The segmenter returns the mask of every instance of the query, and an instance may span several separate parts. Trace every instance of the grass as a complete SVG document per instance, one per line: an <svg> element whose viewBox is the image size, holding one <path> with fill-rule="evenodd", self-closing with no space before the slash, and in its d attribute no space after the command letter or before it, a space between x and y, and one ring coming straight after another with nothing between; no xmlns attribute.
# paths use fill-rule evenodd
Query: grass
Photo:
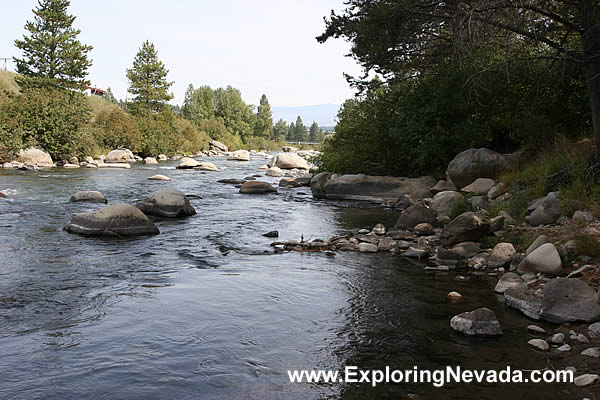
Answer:
<svg viewBox="0 0 600 400"><path fill-rule="evenodd" d="M588 235L579 235L574 238L576 244L577 254L582 255L588 256L594 258L600 258L600 242L597 237Z"/></svg>
<svg viewBox="0 0 600 400"><path fill-rule="evenodd" d="M451 220L453 220L464 212L469 211L466 201L454 201L451 205L448 216L449 216Z"/></svg>

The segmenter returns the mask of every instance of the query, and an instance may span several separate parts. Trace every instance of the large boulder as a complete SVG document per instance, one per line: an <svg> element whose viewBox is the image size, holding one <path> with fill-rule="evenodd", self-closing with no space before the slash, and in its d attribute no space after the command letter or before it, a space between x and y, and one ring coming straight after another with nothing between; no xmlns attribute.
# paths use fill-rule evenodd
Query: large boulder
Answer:
<svg viewBox="0 0 600 400"><path fill-rule="evenodd" d="M215 151L218 152L228 152L228 147L224 144L218 141L211 139L210 138L209 145L209 150Z"/></svg>
<svg viewBox="0 0 600 400"><path fill-rule="evenodd" d="M598 294L595 290L582 280L571 278L558 278L552 280L545 285L543 290L544 296L542 304L541 315L544 320L554 323L561 323L579 321L594 322L600 319L600 307Z"/></svg>
<svg viewBox="0 0 600 400"><path fill-rule="evenodd" d="M505 288L504 295L505 303L507 306L518 310L528 317L535 320L540 320L541 318L540 313L542 305L542 297L537 295L531 291L520 285L518 283L512 287Z"/></svg>
<svg viewBox="0 0 600 400"><path fill-rule="evenodd" d="M245 194L263 194L272 192L277 193L277 189L270 184L266 182L258 181L245 181L242 185L239 192Z"/></svg>
<svg viewBox="0 0 600 400"><path fill-rule="evenodd" d="M78 191L72 195L69 201L72 202L85 202L102 203L106 204L108 201L101 192L97 191Z"/></svg>
<svg viewBox="0 0 600 400"><path fill-rule="evenodd" d="M216 165L210 162L199 162L198 165L193 169L208 171L219 171L218 167L216 167Z"/></svg>
<svg viewBox="0 0 600 400"><path fill-rule="evenodd" d="M495 245L488 259L488 266L492 268L497 268L505 266L510 264L513 258L517 251L511 243L502 242Z"/></svg>
<svg viewBox="0 0 600 400"><path fill-rule="evenodd" d="M436 194L440 192L449 191L456 191L457 189L454 184L450 181L446 180L439 180L431 189L432 194Z"/></svg>
<svg viewBox="0 0 600 400"><path fill-rule="evenodd" d="M188 157L183 157L180 161L178 165L177 164L176 169L192 169L198 167L201 163L196 160Z"/></svg>
<svg viewBox="0 0 600 400"><path fill-rule="evenodd" d="M474 212L465 212L457 217L451 222L444 227L443 236L445 245L451 245L463 242L473 241L477 241L490 232L491 224L489 219L484 215Z"/></svg>
<svg viewBox="0 0 600 400"><path fill-rule="evenodd" d="M311 188L313 197L325 199L344 200L389 201L394 201L405 195L410 195L414 200L422 199L429 196L431 186L436 183L434 177L408 178L402 177L376 176L357 174L340 175L324 172L316 175L311 181Z"/></svg>
<svg viewBox="0 0 600 400"><path fill-rule="evenodd" d="M20 150L18 156L18 161L25 163L28 163L40 166L51 166L54 164L50 154L42 150L31 147L24 150Z"/></svg>
<svg viewBox="0 0 600 400"><path fill-rule="evenodd" d="M495 178L502 172L510 168L511 163L509 158L499 153L485 148L479 149L468 149L458 154L449 164L447 168L447 174L456 186L462 188L472 183L478 178Z"/></svg>
<svg viewBox="0 0 600 400"><path fill-rule="evenodd" d="M437 214L437 216L448 216L452 213L453 208L462 206L463 210L466 205L465 197L461 194L455 191L443 191L436 194L433 198L431 203L431 207Z"/></svg>
<svg viewBox="0 0 600 400"><path fill-rule="evenodd" d="M428 223L432 225L437 224L437 219L435 213L430 209L422 205L418 204L414 204L403 211L395 224L395 228L406 229L412 229L416 226L423 223Z"/></svg>
<svg viewBox="0 0 600 400"><path fill-rule="evenodd" d="M132 236L154 234L158 234L159 230L147 216L138 208L128 204L122 203L109 206L93 212L75 214L70 223L66 224L64 228L67 232L89 236Z"/></svg>
<svg viewBox="0 0 600 400"><path fill-rule="evenodd" d="M147 215L170 218L179 218L197 214L195 210L190 204L188 199L183 192L172 188L166 188L164 189L160 189L154 192L147 197L137 202L136 206Z"/></svg>
<svg viewBox="0 0 600 400"><path fill-rule="evenodd" d="M249 161L250 159L250 153L246 150L237 150L229 155L228 160L237 161Z"/></svg>
<svg viewBox="0 0 600 400"><path fill-rule="evenodd" d="M500 324L496 317L495 313L491 310L487 308L480 308L470 312L465 312L455 316L451 319L450 324L451 328L466 335L477 336L495 336L503 334Z"/></svg>
<svg viewBox="0 0 600 400"><path fill-rule="evenodd" d="M547 225L556 223L562 213L560 204L559 193L557 192L551 192L546 196L536 200L528 207L529 217L528 221L531 226Z"/></svg>
<svg viewBox="0 0 600 400"><path fill-rule="evenodd" d="M292 169L296 168L301 169L309 169L309 165L307 160L294 153L282 153L276 155L272 160L272 165L278 167L282 169Z"/></svg>
<svg viewBox="0 0 600 400"><path fill-rule="evenodd" d="M266 173L265 175L267 176L276 177L283 177L284 175L284 173L281 168L274 166L270 168L269 168Z"/></svg>
<svg viewBox="0 0 600 400"><path fill-rule="evenodd" d="M158 164L158 160L157 162L156 158L150 157L146 157L143 161L145 165L152 164Z"/></svg>
<svg viewBox="0 0 600 400"><path fill-rule="evenodd" d="M525 257L518 267L518 272L523 273L531 272L536 273L541 273L553 276L560 274L562 271L562 261L559 253L553 243L545 243L534 250Z"/></svg>
<svg viewBox="0 0 600 400"><path fill-rule="evenodd" d="M124 163L135 162L136 160L133 154L129 149L124 148L115 150L108 153L104 160L105 163Z"/></svg>

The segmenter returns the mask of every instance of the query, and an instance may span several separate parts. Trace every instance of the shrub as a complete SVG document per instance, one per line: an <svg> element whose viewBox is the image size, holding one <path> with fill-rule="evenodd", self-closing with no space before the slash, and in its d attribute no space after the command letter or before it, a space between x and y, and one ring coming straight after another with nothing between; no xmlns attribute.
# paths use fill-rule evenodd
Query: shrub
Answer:
<svg viewBox="0 0 600 400"><path fill-rule="evenodd" d="M91 125L94 138L100 147L108 149L116 149L121 147L125 147L135 152L141 150L142 141L142 137L138 128L130 116L118 108L114 108L101 111L95 118Z"/></svg>
<svg viewBox="0 0 600 400"><path fill-rule="evenodd" d="M583 255L595 258L600 257L600 242L596 236L586 235L579 235L574 238L576 245L576 250L578 255Z"/></svg>

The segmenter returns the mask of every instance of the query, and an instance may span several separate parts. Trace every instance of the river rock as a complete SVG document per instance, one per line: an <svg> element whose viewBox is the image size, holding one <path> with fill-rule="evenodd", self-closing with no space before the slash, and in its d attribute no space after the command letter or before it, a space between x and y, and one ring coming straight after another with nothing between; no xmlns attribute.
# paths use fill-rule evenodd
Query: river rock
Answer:
<svg viewBox="0 0 600 400"><path fill-rule="evenodd" d="M231 153L227 159L231 161L249 161L250 159L250 154L248 151L244 150L238 150L232 153Z"/></svg>
<svg viewBox="0 0 600 400"><path fill-rule="evenodd" d="M489 200L494 200L506 193L507 189L505 184L503 182L499 182L490 189L487 194Z"/></svg>
<svg viewBox="0 0 600 400"><path fill-rule="evenodd" d="M450 322L450 326L455 330L464 334L474 336L495 336L503 334L500 324L496 317L495 313L491 310L487 308L480 308L470 312L465 312L453 317Z"/></svg>
<svg viewBox="0 0 600 400"><path fill-rule="evenodd" d="M466 266L467 258L462 254L458 252L451 249L446 249L442 247L439 247L436 256L436 261L438 265L451 265L457 267L461 267Z"/></svg>
<svg viewBox="0 0 600 400"><path fill-rule="evenodd" d="M510 213L504 210L501 210L498 214L498 216L500 216L504 217L504 223L508 225L517 225L518 223L518 221L513 217L512 217Z"/></svg>
<svg viewBox="0 0 600 400"><path fill-rule="evenodd" d="M544 296L542 306L541 315L544 320L554 323L561 323L579 321L590 322L594 322L600 319L600 307L598 293L584 281L573 278L558 278L552 280L545 285L543 290Z"/></svg>
<svg viewBox="0 0 600 400"><path fill-rule="evenodd" d="M113 163L99 163L97 164L98 168L109 169L130 169L131 165L129 163L115 162Z"/></svg>
<svg viewBox="0 0 600 400"><path fill-rule="evenodd" d="M499 231L504 229L505 221L505 217L501 215L499 215L495 217L490 219L490 233L498 232Z"/></svg>
<svg viewBox="0 0 600 400"><path fill-rule="evenodd" d="M471 198L470 197L470 201L471 209L476 211L489 209L490 205L485 196L475 196Z"/></svg>
<svg viewBox="0 0 600 400"><path fill-rule="evenodd" d="M538 296L534 293L528 290L524 290L523 288L507 288L504 293L505 304L509 307L519 310L528 317L535 320L540 320L541 318L542 297Z"/></svg>
<svg viewBox="0 0 600 400"><path fill-rule="evenodd" d="M542 351L546 351L549 350L550 346L547 341L537 338L536 339L532 339L528 341L528 344L532 347Z"/></svg>
<svg viewBox="0 0 600 400"><path fill-rule="evenodd" d="M599 358L600 356L600 347L596 347L594 348L588 348L581 352L581 356L582 355L595 358Z"/></svg>
<svg viewBox="0 0 600 400"><path fill-rule="evenodd" d="M495 185L495 181L493 179L485 178L478 178L470 184L460 190L466 193L481 194L487 194L490 190Z"/></svg>
<svg viewBox="0 0 600 400"><path fill-rule="evenodd" d="M443 191L436 194L433 198L431 204L431 209L435 211L438 216L449 216L455 207L460 207L464 208L466 205L465 197L461 194L455 191Z"/></svg>
<svg viewBox="0 0 600 400"><path fill-rule="evenodd" d="M277 193L277 190L273 186L266 182L256 181L245 181L242 185L239 192L245 194L261 194L273 192L273 193Z"/></svg>
<svg viewBox="0 0 600 400"><path fill-rule="evenodd" d="M359 252L364 253L376 253L378 250L378 246L375 244L368 243L364 242L360 242L358 246Z"/></svg>
<svg viewBox="0 0 600 400"><path fill-rule="evenodd" d="M49 153L42 150L31 147L24 150L20 150L18 154L18 161L25 163L29 163L34 165L41 166L49 167L55 165Z"/></svg>
<svg viewBox="0 0 600 400"><path fill-rule="evenodd" d="M445 180L439 180L431 189L431 193L435 194L446 191L451 191L455 192L457 190L455 186L451 181Z"/></svg>
<svg viewBox="0 0 600 400"><path fill-rule="evenodd" d="M168 177L164 175L160 175L154 175L149 177L148 180L166 181L171 181L171 178Z"/></svg>
<svg viewBox="0 0 600 400"><path fill-rule="evenodd" d="M561 344L564 342L565 338L565 334L563 333L557 333L551 336L551 343L556 344Z"/></svg>
<svg viewBox="0 0 600 400"><path fill-rule="evenodd" d="M196 160L192 158L186 157L182 157L178 165L177 164L176 169L192 169L200 165L200 163Z"/></svg>
<svg viewBox="0 0 600 400"><path fill-rule="evenodd" d="M166 155L165 154L162 154L158 155L158 160L161 161L167 161L168 159Z"/></svg>
<svg viewBox="0 0 600 400"><path fill-rule="evenodd" d="M114 150L108 153L104 160L105 163L125 163L136 162L135 158L133 154L129 149L124 148L120 149Z"/></svg>
<svg viewBox="0 0 600 400"><path fill-rule="evenodd" d="M519 275L511 272L509 272L502 275L495 287L494 291L497 293L504 294L507 289L511 288L519 290L527 290L528 288L527 284L523 281Z"/></svg>
<svg viewBox="0 0 600 400"><path fill-rule="evenodd" d="M536 200L528 207L528 212L530 213L528 222L532 226L555 224L562 213L560 204L559 193L557 192L551 192L546 196Z"/></svg>
<svg viewBox="0 0 600 400"><path fill-rule="evenodd" d="M510 264L514 255L516 254L516 250L511 243L506 243L502 242L495 245L488 259L488 263L489 267L494 268L503 267Z"/></svg>
<svg viewBox="0 0 600 400"><path fill-rule="evenodd" d="M172 188L166 188L164 189L160 189L154 192L147 197L137 202L136 206L146 214L160 217L171 218L180 218L195 215L196 213L195 209L191 206L188 199L183 192Z"/></svg>
<svg viewBox="0 0 600 400"><path fill-rule="evenodd" d="M574 212L572 219L577 223L581 225L586 224L588 224L594 221L594 216L588 211L586 211L578 210Z"/></svg>
<svg viewBox="0 0 600 400"><path fill-rule="evenodd" d="M284 173L282 169L278 167L275 166L268 169L265 174L266 176L277 177L283 177L284 175Z"/></svg>
<svg viewBox="0 0 600 400"><path fill-rule="evenodd" d="M228 147L224 144L218 141L211 139L209 141L209 150L215 151L218 152L228 152Z"/></svg>
<svg viewBox="0 0 600 400"><path fill-rule="evenodd" d="M371 232L377 235L384 235L386 232L386 228L383 223L378 223L372 228Z"/></svg>
<svg viewBox="0 0 600 400"><path fill-rule="evenodd" d="M537 237L527 249L526 251L526 255L528 255L538 248L544 244L548 243L552 243L549 237L545 235L541 235Z"/></svg>
<svg viewBox="0 0 600 400"><path fill-rule="evenodd" d="M599 381L600 380L600 376L597 374L584 374L574 378L574 382L575 386L582 387L591 385Z"/></svg>
<svg viewBox="0 0 600 400"><path fill-rule="evenodd" d="M396 249L397 245L397 241L390 237L383 237L379 239L377 246L378 246L378 250L383 251L391 251Z"/></svg>
<svg viewBox="0 0 600 400"><path fill-rule="evenodd" d="M101 192L97 191L78 191L70 197L70 202L83 202L102 203L106 204L108 201Z"/></svg>
<svg viewBox="0 0 600 400"><path fill-rule="evenodd" d="M280 153L275 156L271 161L273 166L278 167L282 169L292 169L296 168L309 170L309 165L307 160L298 155L294 153Z"/></svg>
<svg viewBox="0 0 600 400"><path fill-rule="evenodd" d="M473 241L477 241L489 233L491 225L489 219L483 215L475 212L465 212L457 217L450 223L444 227L443 236L445 245L452 245L462 242Z"/></svg>
<svg viewBox="0 0 600 400"><path fill-rule="evenodd" d="M80 166L81 165L77 164L66 163L65 165L64 163L62 167L65 168L69 169L80 168Z"/></svg>
<svg viewBox="0 0 600 400"><path fill-rule="evenodd" d="M295 179L290 177L283 177L279 182L279 187L286 188L296 188L302 186L298 183L297 183Z"/></svg>
<svg viewBox="0 0 600 400"><path fill-rule="evenodd" d="M540 335L542 335L546 334L546 330L543 328L536 325L528 325L527 328L528 332Z"/></svg>
<svg viewBox="0 0 600 400"><path fill-rule="evenodd" d="M417 224L414 228L415 233L419 235L425 236L434 234L435 233L434 228L431 223L419 223L421 224Z"/></svg>
<svg viewBox="0 0 600 400"><path fill-rule="evenodd" d="M523 261L518 265L518 272L522 273L531 272L537 273L539 272L548 275L554 276L560 274L562 271L562 261L556 247L551 243L545 243L537 248L527 255Z"/></svg>
<svg viewBox="0 0 600 400"><path fill-rule="evenodd" d="M462 300L463 298L463 296L459 293L455 291L453 291L449 293L448 292L447 299L452 302L457 302Z"/></svg>
<svg viewBox="0 0 600 400"><path fill-rule="evenodd" d="M431 250L428 248L423 246L415 245L416 246L411 245L403 254L403 256L410 258L416 258L420 260L430 255Z"/></svg>
<svg viewBox="0 0 600 400"><path fill-rule="evenodd" d="M158 160L157 162L156 158L150 157L145 157L143 161L145 165L154 164L158 164Z"/></svg>
<svg viewBox="0 0 600 400"><path fill-rule="evenodd" d="M596 322L596 323L589 325L588 329L589 335L593 338L600 338L600 322Z"/></svg>
<svg viewBox="0 0 600 400"><path fill-rule="evenodd" d="M216 166L216 165L210 162L200 162L194 169L198 170L209 171L219 171L219 170Z"/></svg>
<svg viewBox="0 0 600 400"><path fill-rule="evenodd" d="M434 212L430 209L420 204L416 204L409 207L402 212L395 225L395 228L408 229L412 229L417 225L423 223L428 223L432 225L437 224L437 219Z"/></svg>
<svg viewBox="0 0 600 400"><path fill-rule="evenodd" d="M468 149L458 154L449 164L447 170L447 174L451 179L454 184L458 187L464 187L472 183L478 178L490 178L495 179L499 174L511 167L511 160L507 157L501 154L485 148L480 149Z"/></svg>
<svg viewBox="0 0 600 400"><path fill-rule="evenodd" d="M348 200L361 200L382 202L385 201L394 201L405 195L409 195L414 199L422 199L429 196L431 186L435 183L435 179L431 177L411 178L383 176L374 176L359 174L340 175L325 172L315 175L311 181L311 189L313 197L323 199Z"/></svg>
<svg viewBox="0 0 600 400"><path fill-rule="evenodd" d="M70 223L66 224L64 228L67 232L89 236L132 236L154 234L158 234L159 230L145 214L136 207L123 203L114 205L92 212L75 214Z"/></svg>
<svg viewBox="0 0 600 400"><path fill-rule="evenodd" d="M481 249L480 245L475 242L462 242L455 245L450 249L456 252L466 258L470 258L480 253Z"/></svg>

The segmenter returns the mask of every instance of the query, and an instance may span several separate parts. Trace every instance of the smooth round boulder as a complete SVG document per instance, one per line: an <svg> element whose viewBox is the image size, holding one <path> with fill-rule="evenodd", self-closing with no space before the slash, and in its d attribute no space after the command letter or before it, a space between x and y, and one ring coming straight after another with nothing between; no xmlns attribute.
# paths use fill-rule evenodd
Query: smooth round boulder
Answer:
<svg viewBox="0 0 600 400"><path fill-rule="evenodd" d="M478 178L470 184L462 188L461 191L466 193L481 194L487 194L492 187L494 187L495 183L494 179L484 178Z"/></svg>
<svg viewBox="0 0 600 400"><path fill-rule="evenodd" d="M239 150L234 152L229 155L228 160L233 161L249 161L250 159L250 153L246 150Z"/></svg>
<svg viewBox="0 0 600 400"><path fill-rule="evenodd" d="M171 178L168 177L164 175L158 174L159 175L154 175L148 178L148 180L166 181L171 181Z"/></svg>
<svg viewBox="0 0 600 400"><path fill-rule="evenodd" d="M542 303L541 316L544 320L554 323L561 323L578 321L593 322L600 320L600 311L599 296L597 292L585 282L579 279L573 278L558 278L550 281L544 286Z"/></svg>
<svg viewBox="0 0 600 400"><path fill-rule="evenodd" d="M108 153L104 160L105 163L124 163L135 162L136 160L132 152L128 149L118 149L112 151Z"/></svg>
<svg viewBox="0 0 600 400"><path fill-rule="evenodd" d="M450 324L451 328L466 335L475 336L495 336L503 334L500 324L496 317L495 313L491 310L487 308L480 308L470 312L465 312L455 316L451 319Z"/></svg>
<svg viewBox="0 0 600 400"><path fill-rule="evenodd" d="M272 161L273 165L282 169L292 169L296 168L301 169L309 169L309 164L305 159L298 155L294 153L282 153L277 155L276 155Z"/></svg>
<svg viewBox="0 0 600 400"><path fill-rule="evenodd" d="M265 174L266 176L277 177L283 177L284 175L284 173L281 168L275 166L270 168L269 168Z"/></svg>
<svg viewBox="0 0 600 400"><path fill-rule="evenodd" d="M502 294L510 288L518 290L527 290L528 286L517 273L508 272L503 274L495 287L494 292Z"/></svg>
<svg viewBox="0 0 600 400"><path fill-rule="evenodd" d="M101 192L97 191L78 191L71 196L69 202L83 202L102 203L106 204L108 201Z"/></svg>
<svg viewBox="0 0 600 400"><path fill-rule="evenodd" d="M176 169L192 169L197 167L201 164L198 161L192 158L186 157L182 157L178 165L177 164Z"/></svg>
<svg viewBox="0 0 600 400"><path fill-rule="evenodd" d="M166 188L164 189L160 189L154 192L147 197L137 202L136 206L146 214L149 215L168 218L180 218L195 215L196 213L195 209L191 206L188 199L183 192L172 188Z"/></svg>
<svg viewBox="0 0 600 400"><path fill-rule="evenodd" d="M437 219L435 213L431 209L427 208L420 204L414 204L402 212L395 225L396 228L409 229L413 228L417 225L423 223L428 223L432 225L437 225Z"/></svg>
<svg viewBox="0 0 600 400"><path fill-rule="evenodd" d="M70 222L66 224L64 228L67 232L87 236L133 236L159 234L159 230L149 218L138 208L126 203L121 203L106 207L94 212L83 213L75 214Z"/></svg>
<svg viewBox="0 0 600 400"><path fill-rule="evenodd" d="M517 251L511 243L502 242L495 245L488 259L488 266L492 268L497 268L505 266L510 264L513 258Z"/></svg>
<svg viewBox="0 0 600 400"><path fill-rule="evenodd" d="M545 243L537 248L526 256L524 260L518 265L518 272L522 273L531 272L537 273L539 272L548 275L554 276L559 275L562 271L562 261L559 253L553 243Z"/></svg>
<svg viewBox="0 0 600 400"><path fill-rule="evenodd" d="M438 216L449 216L455 207L460 207L464 210L466 204L465 197L461 194L455 191L443 191L436 194L433 198L431 204L431 208L436 212Z"/></svg>
<svg viewBox="0 0 600 400"><path fill-rule="evenodd" d="M478 178L495 178L501 173L510 168L512 163L508 157L494 151L484 148L478 149L468 149L458 154L449 164L447 168L447 174L456 186L462 188L472 183Z"/></svg>
<svg viewBox="0 0 600 400"><path fill-rule="evenodd" d="M156 158L150 157L146 157L143 161L145 162L143 163L147 165L150 164L158 164L158 160L157 162Z"/></svg>
<svg viewBox="0 0 600 400"><path fill-rule="evenodd" d="M463 242L473 241L477 241L490 232L491 224L489 219L484 215L474 212L465 212L457 217L450 223L445 226L443 234L446 245L451 245Z"/></svg>
<svg viewBox="0 0 600 400"><path fill-rule="evenodd" d="M20 150L18 154L18 161L25 163L30 163L36 165L53 165L53 161L49 153L42 150L31 147L24 150Z"/></svg>
<svg viewBox="0 0 600 400"><path fill-rule="evenodd" d="M209 162L201 162L193 169L208 171L219 171L219 169L213 163Z"/></svg>
<svg viewBox="0 0 600 400"><path fill-rule="evenodd" d="M161 161L167 161L168 159L166 155L165 154L162 154L158 155L158 160Z"/></svg>
<svg viewBox="0 0 600 400"><path fill-rule="evenodd" d="M245 181L240 188L239 193L246 194L258 194L273 193L277 193L277 190L273 186L266 182L258 181Z"/></svg>

